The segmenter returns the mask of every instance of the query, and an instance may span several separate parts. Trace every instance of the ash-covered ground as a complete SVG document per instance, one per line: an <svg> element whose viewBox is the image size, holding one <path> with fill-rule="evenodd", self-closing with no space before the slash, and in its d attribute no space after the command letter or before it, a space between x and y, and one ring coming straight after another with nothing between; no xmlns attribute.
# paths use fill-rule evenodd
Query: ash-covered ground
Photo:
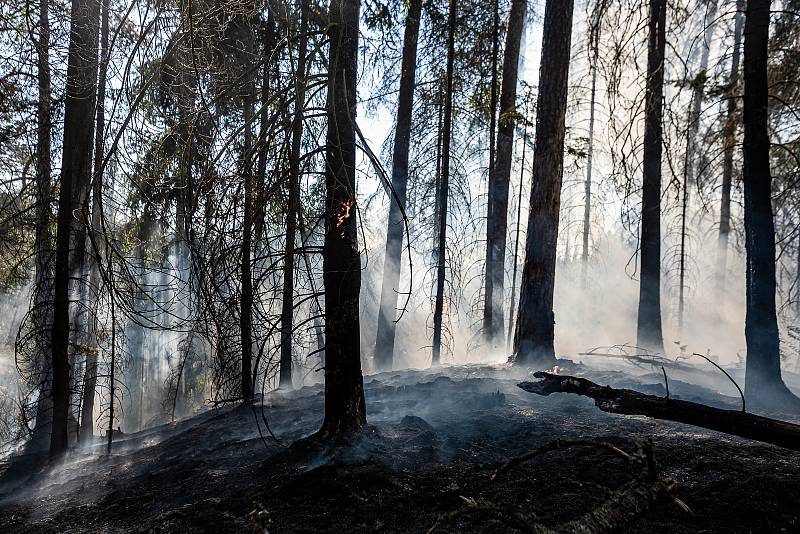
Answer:
<svg viewBox="0 0 800 534"><path fill-rule="evenodd" d="M42 456L9 457L0 468L0 532L340 532L424 532L439 522L439 532L508 532L510 526L477 514L457 514L471 501L553 527L586 513L635 476L630 464L597 450L580 447L554 451L523 464L491 482L490 475L510 458L560 437L598 437L629 451L650 438L654 444L661 475L678 481L677 496L691 508L691 514L668 503L636 519L627 532L800 532L800 453L683 425L599 412L590 399L561 394L541 398L515 387L525 374L501 365L444 367L425 371L403 371L364 377L370 428L349 447L320 453L286 446L316 430L322 421L323 401L321 386L270 394L258 408L226 407L182 421L119 438L109 458L102 444L71 453L63 465L44 467ZM739 399L718 393L736 389L711 371L699 370L669 375L672 396L736 409ZM568 371L604 384L658 394L665 392L660 369L601 369L567 364ZM272 438L265 427L266 422L279 441Z"/></svg>

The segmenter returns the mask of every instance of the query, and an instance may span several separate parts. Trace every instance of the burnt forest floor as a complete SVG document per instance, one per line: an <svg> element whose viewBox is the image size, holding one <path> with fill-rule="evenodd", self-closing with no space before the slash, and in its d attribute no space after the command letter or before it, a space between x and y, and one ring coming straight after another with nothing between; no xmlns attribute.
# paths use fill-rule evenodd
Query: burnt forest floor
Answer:
<svg viewBox="0 0 800 534"><path fill-rule="evenodd" d="M260 406L255 410L235 406L213 410L182 421L121 437L109 459L100 444L71 453L61 465L42 467L43 456L17 455L0 463L0 532L165 532L424 532L440 521L439 532L507 532L510 527L481 516L454 513L466 510L466 501L494 507L553 526L586 513L635 476L630 465L603 452L583 447L556 450L523 464L490 482L490 475L508 459L559 437L598 437L628 451L649 439L653 442L661 476L678 481L676 495L691 508L692 514L667 504L637 518L627 532L800 532L800 453L679 424L601 413L589 399L563 394L540 398L515 387L524 374L499 366L450 366L424 371L401 371L364 377L370 427L348 447L331 451L285 447L319 428L324 407L320 385L268 395L262 412L280 443L268 436ZM573 366L569 370L598 382L657 394L663 392L659 370L634 373ZM735 408L739 399L718 394L733 387L711 379L707 387L692 386L680 377L669 376L672 396Z"/></svg>

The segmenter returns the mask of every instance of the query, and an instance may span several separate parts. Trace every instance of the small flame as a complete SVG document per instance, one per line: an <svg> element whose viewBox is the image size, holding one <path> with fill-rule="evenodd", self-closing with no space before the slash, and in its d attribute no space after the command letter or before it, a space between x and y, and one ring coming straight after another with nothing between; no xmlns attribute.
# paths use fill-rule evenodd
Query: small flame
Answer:
<svg viewBox="0 0 800 534"><path fill-rule="evenodd" d="M562 368L558 365L554 365L552 368L546 371L548 373L558 375L562 370Z"/></svg>
<svg viewBox="0 0 800 534"><path fill-rule="evenodd" d="M343 203L342 205L344 209L342 213L337 214L337 227L340 227L350 216L350 210L354 203L353 199L348 201Z"/></svg>

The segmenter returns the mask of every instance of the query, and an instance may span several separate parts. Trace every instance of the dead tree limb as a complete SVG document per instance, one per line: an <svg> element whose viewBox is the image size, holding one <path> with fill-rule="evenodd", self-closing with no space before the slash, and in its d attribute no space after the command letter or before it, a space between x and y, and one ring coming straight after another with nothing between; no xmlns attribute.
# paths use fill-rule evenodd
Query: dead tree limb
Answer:
<svg viewBox="0 0 800 534"><path fill-rule="evenodd" d="M678 422L767 443L794 450L800 450L800 425L739 411L726 410L688 401L664 398L627 389L617 389L606 386L601 386L583 378L537 371L533 376L542 379L538 382L523 382L517 385L523 390L545 396L555 393L572 393L593 398L597 407L604 412L628 415L642 415L658 419Z"/></svg>

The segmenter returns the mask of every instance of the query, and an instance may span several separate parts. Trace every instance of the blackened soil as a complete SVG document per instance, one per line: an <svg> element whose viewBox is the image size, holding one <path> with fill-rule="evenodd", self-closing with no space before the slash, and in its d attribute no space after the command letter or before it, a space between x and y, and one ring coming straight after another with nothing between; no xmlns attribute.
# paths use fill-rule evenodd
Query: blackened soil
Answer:
<svg viewBox="0 0 800 534"><path fill-rule="evenodd" d="M510 458L559 437L598 437L631 452L646 439L654 443L661 476L678 481L677 496L691 508L692 514L667 503L638 518L626 532L800 532L800 453L682 425L598 412L590 400L568 395L537 397L515 387L519 378L499 367L452 367L427 372L407 371L368 378L366 386L370 427L346 447L284 446L314 431L321 423L322 399L320 387L310 387L288 394L274 394L266 400L262 413L282 443L268 437L260 407L255 411L238 407L207 412L188 420L125 437L117 444L111 457L103 457L101 445L75 452L61 465L43 467L43 457L14 457L4 465L0 488L0 532L340 532L425 532L438 522L440 532L509 532L511 526L469 511L468 501L529 522L553 526L583 515L639 473L636 467L596 449L580 447L557 450L529 461L490 482L490 475ZM587 377L616 386L658 391L658 384L616 373L599 374L583 369ZM671 380L672 395L695 398L703 394L718 405L735 404L735 400Z"/></svg>

